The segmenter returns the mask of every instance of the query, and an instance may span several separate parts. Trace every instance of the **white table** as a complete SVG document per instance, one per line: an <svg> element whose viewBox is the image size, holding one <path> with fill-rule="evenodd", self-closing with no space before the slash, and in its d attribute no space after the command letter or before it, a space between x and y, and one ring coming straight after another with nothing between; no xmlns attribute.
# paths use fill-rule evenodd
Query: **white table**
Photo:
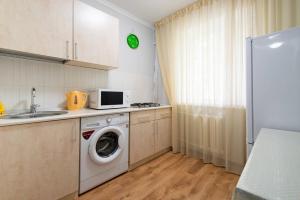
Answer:
<svg viewBox="0 0 300 200"><path fill-rule="evenodd" d="M272 200L300 200L300 132L296 132L268 129L261 129L251 153L237 185L233 200L240 200L268 199Z"/></svg>

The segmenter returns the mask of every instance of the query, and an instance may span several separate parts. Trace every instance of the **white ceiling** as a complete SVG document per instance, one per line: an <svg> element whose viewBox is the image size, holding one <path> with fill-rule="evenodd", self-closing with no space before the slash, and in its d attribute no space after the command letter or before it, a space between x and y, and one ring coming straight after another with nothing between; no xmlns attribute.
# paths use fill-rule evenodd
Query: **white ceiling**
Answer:
<svg viewBox="0 0 300 200"><path fill-rule="evenodd" d="M180 9L196 1L197 0L108 0L108 1L125 10L139 18L146 21L150 23L153 23L161 19L166 16L167 16Z"/></svg>

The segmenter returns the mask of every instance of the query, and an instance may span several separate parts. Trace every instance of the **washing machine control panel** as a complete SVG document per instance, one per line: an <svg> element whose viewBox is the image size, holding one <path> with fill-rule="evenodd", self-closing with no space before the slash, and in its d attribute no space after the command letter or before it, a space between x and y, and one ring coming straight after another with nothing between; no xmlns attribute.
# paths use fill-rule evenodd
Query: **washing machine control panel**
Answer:
<svg viewBox="0 0 300 200"><path fill-rule="evenodd" d="M129 122L129 114L127 113L123 113L119 114L116 114L99 116L83 118L81 120L81 128L83 131L88 129L90 129L88 130L101 128L107 126L115 125L127 123Z"/></svg>

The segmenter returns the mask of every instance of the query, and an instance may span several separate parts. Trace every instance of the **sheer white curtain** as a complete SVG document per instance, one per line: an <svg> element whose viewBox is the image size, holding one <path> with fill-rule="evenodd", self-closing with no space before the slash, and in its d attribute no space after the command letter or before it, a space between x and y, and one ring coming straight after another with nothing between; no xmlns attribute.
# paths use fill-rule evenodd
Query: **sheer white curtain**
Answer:
<svg viewBox="0 0 300 200"><path fill-rule="evenodd" d="M211 162L217 165L224 166L229 170L236 173L240 173L245 161L245 90L245 75L243 65L243 40L251 31L252 18L247 16L252 13L251 2L243 1L224 1L208 0L198 2L192 6L178 12L173 16L162 21L156 25L157 40L159 60L167 88L169 99L174 107L173 126L173 150L202 159L206 162Z"/></svg>
<svg viewBox="0 0 300 200"><path fill-rule="evenodd" d="M297 26L300 26L300 0L254 0L255 2L255 29L256 29L255 34L258 35L264 34Z"/></svg>
<svg viewBox="0 0 300 200"><path fill-rule="evenodd" d="M229 171L239 174L243 168L246 158L246 139L245 98L245 54L244 50L245 38L256 33L266 33L270 24L263 6L267 6L268 10L277 17L280 12L273 12L269 5L274 4L274 0L202 0L156 23L156 36L159 61L166 91L173 109L172 139L174 152L179 152L202 159L206 162L225 167ZM260 17L264 24L257 25Z"/></svg>

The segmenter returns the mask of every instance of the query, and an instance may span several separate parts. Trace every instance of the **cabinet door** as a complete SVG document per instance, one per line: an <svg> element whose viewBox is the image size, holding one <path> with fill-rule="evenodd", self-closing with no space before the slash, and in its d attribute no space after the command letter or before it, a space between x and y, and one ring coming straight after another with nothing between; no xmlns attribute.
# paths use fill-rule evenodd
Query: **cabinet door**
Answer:
<svg viewBox="0 0 300 200"><path fill-rule="evenodd" d="M73 119L69 120L65 120L14 126L4 127L0 127L0 178L0 189L1 199L12 200L20 199L41 200L53 200L68 197L78 190L79 166L79 119Z"/></svg>
<svg viewBox="0 0 300 200"><path fill-rule="evenodd" d="M14 51L58 58L63 59L68 59L71 55L72 30L73 10L73 0L21 0L0 0L0 49L11 51Z"/></svg>
<svg viewBox="0 0 300 200"><path fill-rule="evenodd" d="M155 124L154 120L149 122L132 125L130 127L130 164L133 164L146 158L154 154L155 152Z"/></svg>
<svg viewBox="0 0 300 200"><path fill-rule="evenodd" d="M84 63L89 63L98 65L116 67L118 66L119 32L119 23L118 19L107 14L78 0L75 0L74 23L74 60Z"/></svg>
<svg viewBox="0 0 300 200"><path fill-rule="evenodd" d="M171 118L164 118L156 121L157 125L157 134L156 147L156 151L158 152L166 149L170 147L171 147Z"/></svg>

